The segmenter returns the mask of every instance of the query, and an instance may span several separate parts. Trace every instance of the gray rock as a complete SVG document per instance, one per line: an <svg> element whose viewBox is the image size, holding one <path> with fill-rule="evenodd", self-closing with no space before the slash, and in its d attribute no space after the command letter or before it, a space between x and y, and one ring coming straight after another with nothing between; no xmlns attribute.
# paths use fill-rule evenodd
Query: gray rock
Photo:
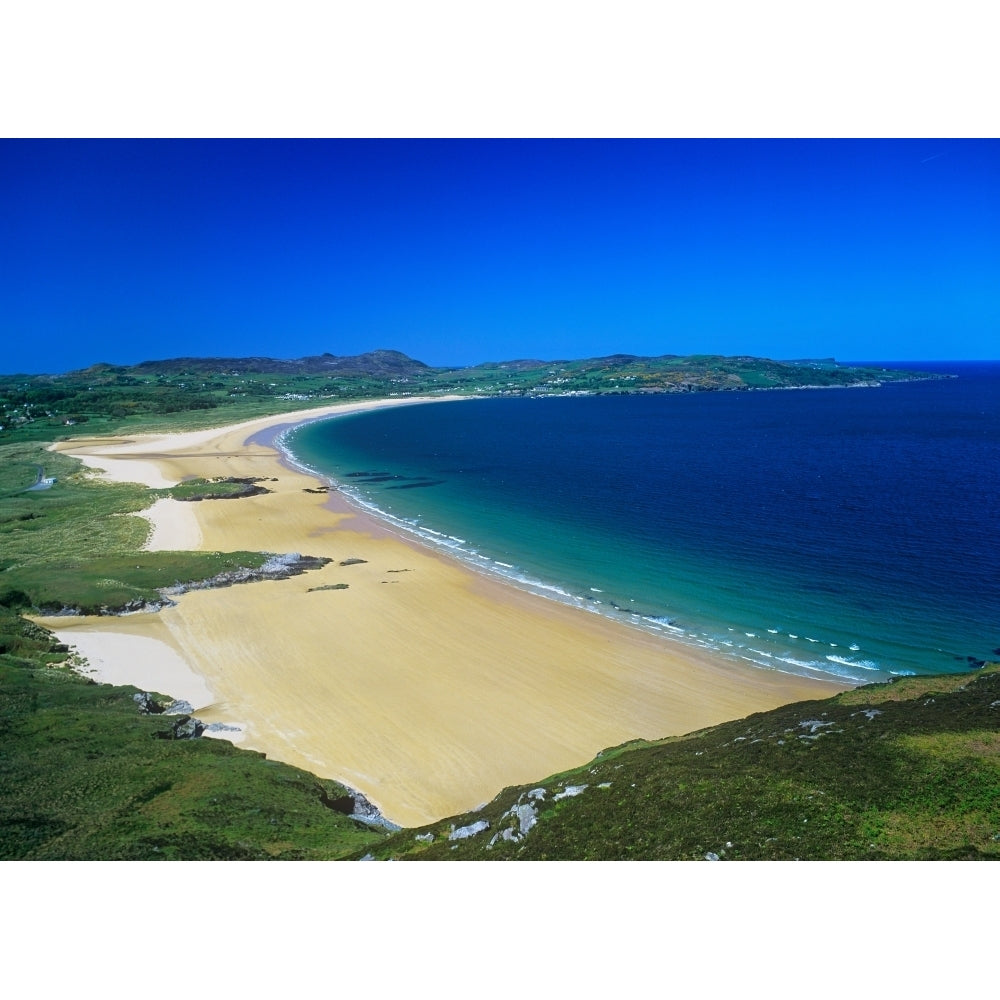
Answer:
<svg viewBox="0 0 1000 1000"><path fill-rule="evenodd" d="M518 822L520 835L523 836L537 823L537 813L534 807L530 803L517 806L515 812Z"/></svg>
<svg viewBox="0 0 1000 1000"><path fill-rule="evenodd" d="M811 734L815 734L817 730L826 727L833 726L835 723L819 720L806 720L801 722L797 725L801 728L808 728L810 733Z"/></svg>
<svg viewBox="0 0 1000 1000"><path fill-rule="evenodd" d="M350 790L350 795L353 800L353 807L350 814L352 819L358 820L372 826L378 826L390 831L395 831L402 828L398 825L393 823L384 817L378 809L362 794L355 790Z"/></svg>
<svg viewBox="0 0 1000 1000"><path fill-rule="evenodd" d="M179 715L168 730L160 730L153 735L157 738L170 740L191 739L200 738L205 730L205 725L195 718L187 715Z"/></svg>
<svg viewBox="0 0 1000 1000"><path fill-rule="evenodd" d="M204 731L204 726L198 719L185 715L180 715L173 728L174 734L174 739L194 739L200 737Z"/></svg>
<svg viewBox="0 0 1000 1000"><path fill-rule="evenodd" d="M488 829L490 825L487 820L479 820L474 823L464 827L453 829L449 834L448 840L454 840L465 839L476 835Z"/></svg>
<svg viewBox="0 0 1000 1000"><path fill-rule="evenodd" d="M582 793L587 787L588 787L585 783L584 785L574 786L567 786L563 792L559 793L554 796L554 801L557 801L566 797L573 797Z"/></svg>
<svg viewBox="0 0 1000 1000"><path fill-rule="evenodd" d="M215 722L207 725L205 728L205 732L219 733L224 732L231 732L238 733L242 731L240 726L231 725L219 722Z"/></svg>
<svg viewBox="0 0 1000 1000"><path fill-rule="evenodd" d="M145 714L161 714L164 710L162 705L155 700L151 693L147 692L142 692L133 695L133 700L137 705L140 711Z"/></svg>

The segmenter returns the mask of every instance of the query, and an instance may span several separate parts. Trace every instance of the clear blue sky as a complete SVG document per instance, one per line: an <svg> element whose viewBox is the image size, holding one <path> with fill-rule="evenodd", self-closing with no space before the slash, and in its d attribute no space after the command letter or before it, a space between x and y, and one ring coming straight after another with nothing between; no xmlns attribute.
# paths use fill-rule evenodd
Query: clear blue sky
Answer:
<svg viewBox="0 0 1000 1000"><path fill-rule="evenodd" d="M120 364L189 355L293 357L394 348L435 366L525 357L552 359L609 354L709 353L889 360L1000 358L1000 140L365 141L0 140L0 330L3 372L62 372L102 360Z"/></svg>

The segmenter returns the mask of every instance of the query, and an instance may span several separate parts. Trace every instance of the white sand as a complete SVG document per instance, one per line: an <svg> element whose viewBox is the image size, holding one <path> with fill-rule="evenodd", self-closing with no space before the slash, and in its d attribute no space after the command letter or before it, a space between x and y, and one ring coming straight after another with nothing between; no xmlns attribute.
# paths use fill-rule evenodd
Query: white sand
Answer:
<svg viewBox="0 0 1000 1000"><path fill-rule="evenodd" d="M145 635L106 629L110 621L106 618L66 619L67 624L54 630L60 642L73 646L89 663L78 671L83 675L99 682L117 685L133 685L143 690L168 695L173 699L187 701L195 710L213 705L215 698L205 681L171 645L164 641ZM55 620L47 619L45 624L51 628ZM119 619L115 623L121 628Z"/></svg>
<svg viewBox="0 0 1000 1000"><path fill-rule="evenodd" d="M151 532L145 546L147 551L162 551L199 550L202 538L193 502L180 501L170 498L161 498L140 515L151 522Z"/></svg>

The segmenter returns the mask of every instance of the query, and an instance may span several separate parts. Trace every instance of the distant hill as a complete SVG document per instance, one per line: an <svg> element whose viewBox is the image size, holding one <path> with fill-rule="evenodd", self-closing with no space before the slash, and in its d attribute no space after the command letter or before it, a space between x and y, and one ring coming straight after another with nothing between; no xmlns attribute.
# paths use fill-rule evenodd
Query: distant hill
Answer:
<svg viewBox="0 0 1000 1000"><path fill-rule="evenodd" d="M523 359L484 362L474 365L433 367L396 350L381 349L357 355L339 356L329 353L295 359L263 357L186 357L145 361L129 367L101 363L61 376L35 376L40 379L68 382L91 378L101 383L185 376L206 379L228 379L248 375L378 380L404 379L415 382L421 391L445 388L477 392L522 393L580 392L692 391L870 384L904 379L936 377L926 372L906 372L841 365L832 358L783 361L748 356L680 355L641 356L620 353L594 358L549 360Z"/></svg>
<svg viewBox="0 0 1000 1000"><path fill-rule="evenodd" d="M182 425L191 428L342 401L419 395L540 396L728 391L880 385L887 382L948 377L930 373L841 365L833 359L782 361L744 356L697 355L644 357L621 353L597 358L566 360L514 359L461 367L432 367L397 350L382 349L348 357L328 353L296 359L200 357L149 360L130 366L101 363L62 375L0 375L0 440L39 439L53 435L132 432Z"/></svg>
<svg viewBox="0 0 1000 1000"><path fill-rule="evenodd" d="M235 358L182 358L154 361L145 361L128 369L134 375L193 373L206 375L225 374L335 374L343 376L394 376L422 374L430 370L427 365L395 350L376 350L355 356L338 356L328 353L291 360L285 360L263 357Z"/></svg>

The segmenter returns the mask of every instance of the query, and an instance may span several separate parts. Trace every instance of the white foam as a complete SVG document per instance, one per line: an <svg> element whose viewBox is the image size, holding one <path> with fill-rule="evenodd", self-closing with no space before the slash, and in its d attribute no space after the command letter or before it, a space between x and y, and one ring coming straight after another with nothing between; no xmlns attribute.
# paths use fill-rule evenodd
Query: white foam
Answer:
<svg viewBox="0 0 1000 1000"><path fill-rule="evenodd" d="M776 657L779 661L805 669L813 671L818 671L823 668L819 665L810 661L803 661L790 657Z"/></svg>
<svg viewBox="0 0 1000 1000"><path fill-rule="evenodd" d="M853 660L832 654L828 654L825 658L831 662L840 664L849 667L857 667L865 670L874 671L878 671L879 667L876 663L870 660Z"/></svg>

